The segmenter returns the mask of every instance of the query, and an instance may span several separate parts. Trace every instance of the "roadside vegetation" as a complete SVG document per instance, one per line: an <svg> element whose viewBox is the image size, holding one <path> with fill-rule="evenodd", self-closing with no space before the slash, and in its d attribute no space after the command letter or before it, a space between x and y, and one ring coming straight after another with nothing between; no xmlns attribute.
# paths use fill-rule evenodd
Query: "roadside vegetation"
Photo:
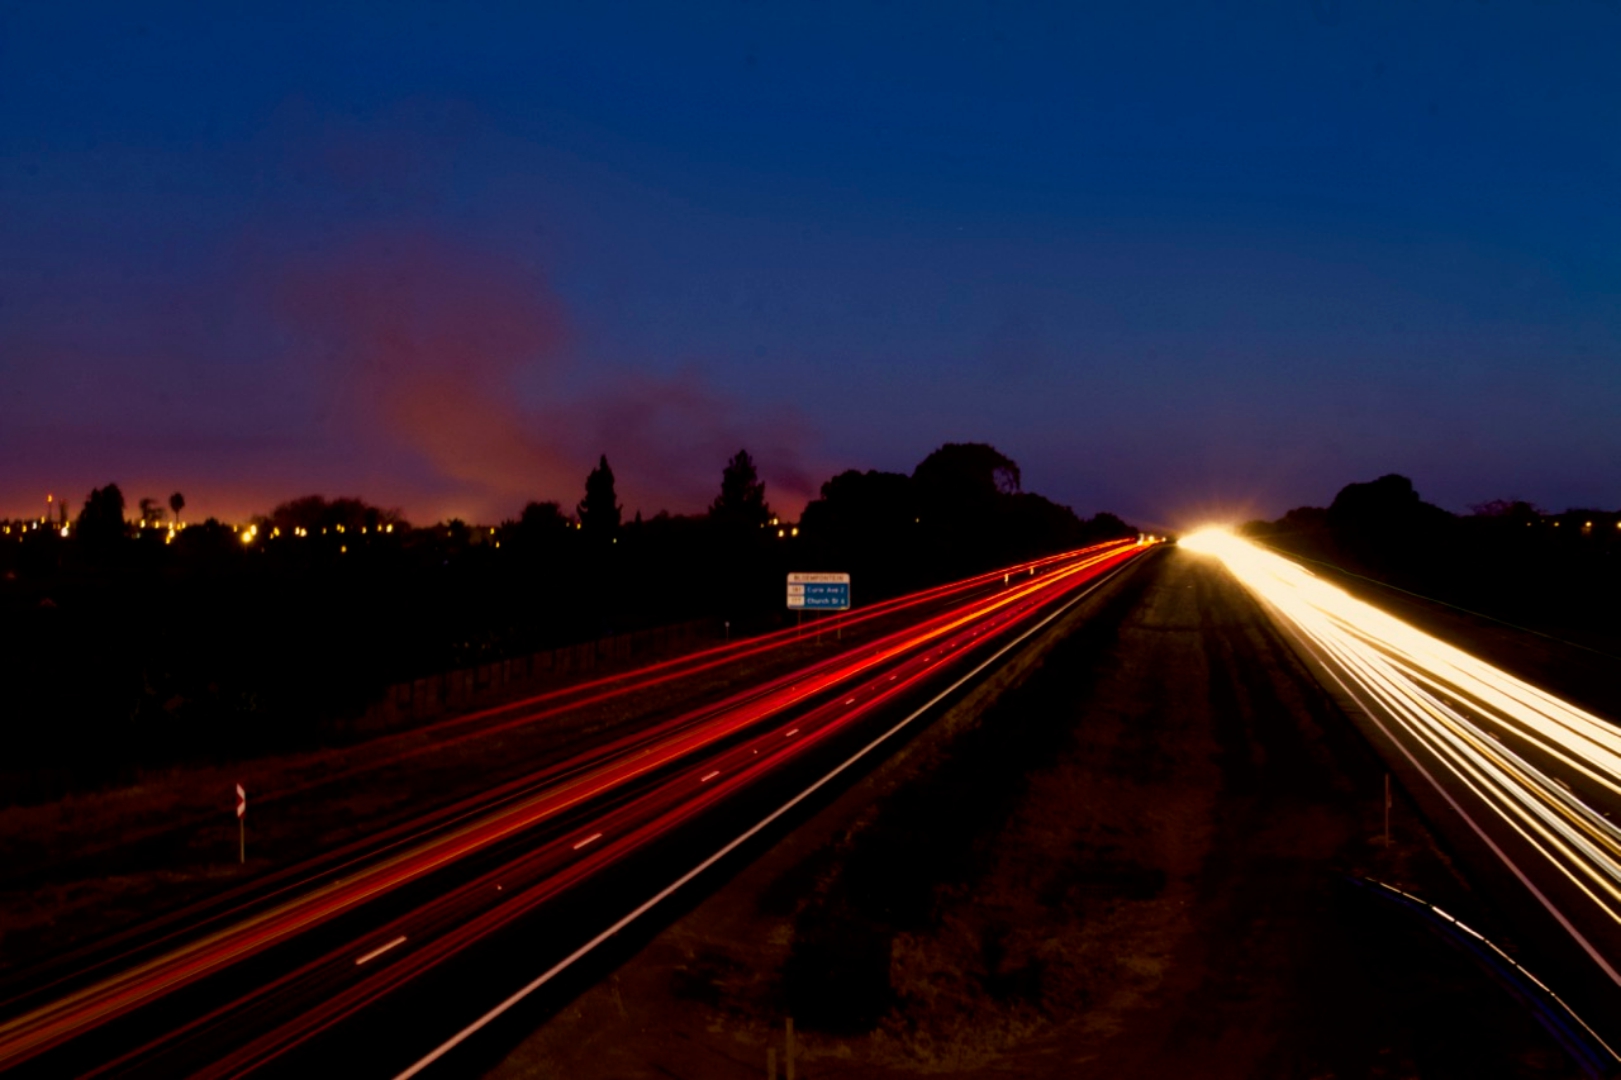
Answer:
<svg viewBox="0 0 1621 1080"><path fill-rule="evenodd" d="M1327 507L1298 507L1275 521L1252 521L1243 527L1244 534L1307 558L1317 559L1396 587L1538 630L1560 634L1613 653L1621 650L1616 612L1621 609L1621 511L1579 507L1552 514L1520 499L1502 499L1474 506L1468 515L1455 515L1422 499L1409 478L1392 473L1369 482L1346 485Z"/></svg>
<svg viewBox="0 0 1621 1080"><path fill-rule="evenodd" d="M785 620L783 576L790 570L851 571L857 605L1010 561L1136 532L1111 514L1087 518L1022 488L1017 463L984 444L948 444L932 453L910 474L848 471L830 479L796 524L774 514L750 454L741 450L725 465L716 499L702 514L623 518L606 456L592 469L575 506L537 500L497 525L452 521L414 528L401 514L355 498L299 497L243 523L184 522L184 495L128 501L115 483L90 491L77 515L0 524L0 690L7 702L0 725L0 805L47 802L66 793L132 782L145 771L309 750L348 739L346 724L394 683L649 627L710 619L716 636L768 628Z"/></svg>

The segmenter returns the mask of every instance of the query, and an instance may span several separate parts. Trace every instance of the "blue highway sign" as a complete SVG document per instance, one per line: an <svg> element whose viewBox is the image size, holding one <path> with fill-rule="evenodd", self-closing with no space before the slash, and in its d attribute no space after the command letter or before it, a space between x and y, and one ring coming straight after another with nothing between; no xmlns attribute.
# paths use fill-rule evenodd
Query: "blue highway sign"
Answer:
<svg viewBox="0 0 1621 1080"><path fill-rule="evenodd" d="M850 575L846 573L789 573L787 580L787 607L794 610L846 610L850 608Z"/></svg>

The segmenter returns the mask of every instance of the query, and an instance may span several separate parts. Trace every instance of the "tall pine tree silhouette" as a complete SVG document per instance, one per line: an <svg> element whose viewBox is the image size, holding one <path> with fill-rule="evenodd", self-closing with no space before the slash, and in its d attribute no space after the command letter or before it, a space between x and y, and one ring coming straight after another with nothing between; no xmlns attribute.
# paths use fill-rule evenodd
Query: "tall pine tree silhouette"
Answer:
<svg viewBox="0 0 1621 1080"><path fill-rule="evenodd" d="M614 475L604 454L600 458L599 465L587 476L585 498L576 506L582 533L590 541L605 545L613 541L621 523L621 508L616 499Z"/></svg>
<svg viewBox="0 0 1621 1080"><path fill-rule="evenodd" d="M730 459L723 472L721 490L709 511L712 518L723 525L733 528L753 527L758 528L768 523L772 515L769 507L765 501L765 484L759 480L756 465L746 449L741 449Z"/></svg>

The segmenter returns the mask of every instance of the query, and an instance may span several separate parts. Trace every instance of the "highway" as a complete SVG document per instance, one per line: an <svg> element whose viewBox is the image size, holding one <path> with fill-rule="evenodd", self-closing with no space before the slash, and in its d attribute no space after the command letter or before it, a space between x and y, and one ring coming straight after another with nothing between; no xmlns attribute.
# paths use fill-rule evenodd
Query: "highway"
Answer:
<svg viewBox="0 0 1621 1080"><path fill-rule="evenodd" d="M1288 634L1216 561L1172 548L1087 599L1016 687L961 722L937 724L659 930L619 949L594 974L484 1040L491 1056L474 1062L491 1080L553 1075L577 1080L744 1079L764 1076L769 1047L783 1066L783 1018L793 1016L801 1077L1011 1076L1054 1079L1578 1075L1533 1015L1422 921L1347 886L1347 873L1397 882L1498 941L1520 944L1492 897L1456 875L1445 844L1397 787L1390 846L1381 841L1385 763L1303 662ZM1041 974L1013 990L988 975L1032 970ZM1522 951L1526 964L1562 991L1555 972ZM1003 949L987 962L986 939Z"/></svg>
<svg viewBox="0 0 1621 1080"><path fill-rule="evenodd" d="M821 621L823 635L876 627L881 631L756 683L734 687L720 699L583 747L573 756L397 827L367 844L294 868L223 906L111 950L5 1004L0 1021L0 1067L25 1075L237 1075L299 1071L310 1060L329 1060L337 1039L368 1044L368 1066L350 1071L406 1076L441 1060L481 1027L860 761L965 683L978 677L1100 581L1147 550L1147 545L1119 541L1028 563ZM441 724L434 743L402 754L430 753L450 740L521 730L570 709L796 643L799 631L786 630ZM351 1033L375 1030L390 1015L386 1049ZM535 950L514 964L512 944Z"/></svg>
<svg viewBox="0 0 1621 1080"><path fill-rule="evenodd" d="M1560 974L1556 987L1611 1046L1621 1045L1621 828L1621 733L1615 725L1360 601L1300 565L1222 530L1208 530L1183 538L1180 546L1216 558L1265 606L1313 663L1319 677L1351 715L1362 721L1412 793L1478 873L1508 901L1528 939Z"/></svg>

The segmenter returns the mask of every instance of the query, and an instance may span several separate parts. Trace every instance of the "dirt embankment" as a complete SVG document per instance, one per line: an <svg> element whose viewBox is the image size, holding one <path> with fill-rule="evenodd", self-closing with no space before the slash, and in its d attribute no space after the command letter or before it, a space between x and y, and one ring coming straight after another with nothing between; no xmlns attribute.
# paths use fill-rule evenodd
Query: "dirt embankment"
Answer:
<svg viewBox="0 0 1621 1080"><path fill-rule="evenodd" d="M1381 843L1383 769L1237 586L1194 559L1170 552L1088 610L1024 683L983 709L970 701L662 933L617 972L549 1019L494 1071L495 1077L762 1077L769 1046L783 1059L783 1019L797 1021L799 1078L847 1076L1279 1077L1573 1075L1572 1069L1517 1006L1443 945L1343 888L1344 871L1368 873L1425 895L1488 933L1500 933L1404 803L1397 802L1391 848Z"/></svg>

